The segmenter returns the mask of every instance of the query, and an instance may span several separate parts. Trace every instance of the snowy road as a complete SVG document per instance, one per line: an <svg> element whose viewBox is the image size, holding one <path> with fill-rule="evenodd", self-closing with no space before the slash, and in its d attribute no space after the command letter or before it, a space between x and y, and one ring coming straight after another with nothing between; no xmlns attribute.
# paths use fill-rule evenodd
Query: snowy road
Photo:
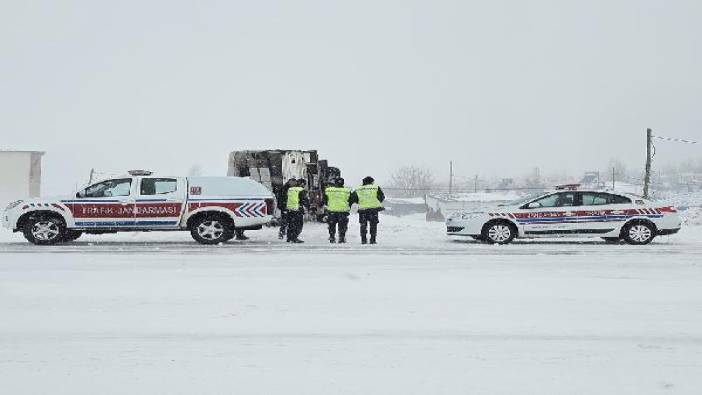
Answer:
<svg viewBox="0 0 702 395"><path fill-rule="evenodd" d="M333 246L323 243L323 228L307 229L307 245L293 246L271 240L272 230L252 234L251 241L204 248L189 242L187 235L119 235L48 248L36 248L6 235L0 246L0 381L4 393L21 394L283 393L288 394L374 393L421 394L486 393L699 394L702 387L702 253L699 227L644 247L571 242L525 243L497 247L448 240L439 233L419 236L415 224L387 221L382 246Z"/></svg>

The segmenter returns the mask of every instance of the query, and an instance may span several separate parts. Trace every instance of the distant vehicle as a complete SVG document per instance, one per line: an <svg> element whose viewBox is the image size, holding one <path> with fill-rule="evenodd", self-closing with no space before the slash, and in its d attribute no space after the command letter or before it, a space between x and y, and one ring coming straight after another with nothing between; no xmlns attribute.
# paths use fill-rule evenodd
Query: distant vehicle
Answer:
<svg viewBox="0 0 702 395"><path fill-rule="evenodd" d="M529 197L496 207L492 210L476 212L458 212L449 217L446 222L448 235L459 236L469 236L489 243L506 244L512 242L516 238L569 237L600 237L609 242L617 242L623 240L630 244L642 245L650 243L656 236L677 233L681 227L681 219L675 207L662 205L633 195L605 192L598 190L580 190L577 185L569 185L556 190Z"/></svg>
<svg viewBox="0 0 702 395"><path fill-rule="evenodd" d="M126 176L97 182L78 192L75 197L64 199L35 199L15 201L8 206L2 218L3 226L17 232L22 232L27 240L37 245L49 245L77 239L84 233L100 234L127 231L189 231L195 240L203 244L217 244L231 239L237 230L250 230L259 229L271 220L275 205L274 197L262 184L248 178L232 177L169 177L155 176L145 171L132 171Z"/></svg>
<svg viewBox="0 0 702 395"><path fill-rule="evenodd" d="M275 196L280 196L283 192L285 183L290 179L306 179L308 193L310 201L310 215L321 221L324 214L323 203L324 188L332 183L334 179L342 175L338 168L328 165L328 161L319 159L317 150L287 150L275 149L273 150L252 150L234 151L230 153L227 174L231 176L248 177L260 182L273 192Z"/></svg>

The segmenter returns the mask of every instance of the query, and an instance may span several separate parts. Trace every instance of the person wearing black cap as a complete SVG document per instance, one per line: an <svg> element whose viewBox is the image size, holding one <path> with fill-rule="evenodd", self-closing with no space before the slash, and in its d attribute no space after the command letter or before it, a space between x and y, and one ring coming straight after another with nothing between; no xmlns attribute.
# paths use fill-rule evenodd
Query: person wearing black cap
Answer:
<svg viewBox="0 0 702 395"><path fill-rule="evenodd" d="M277 201L277 206L281 211L281 215L279 232L278 236L281 240L285 238L287 232L288 224L287 199L288 191L290 187L296 186L296 179L293 178L288 180L278 192L276 195Z"/></svg>
<svg viewBox="0 0 702 395"><path fill-rule="evenodd" d="M304 223L304 212L305 208L309 209L309 201L306 190L296 182L291 184L291 186L288 190L286 202L287 218L287 222L288 226L287 231L287 242L296 243L302 243L303 241L299 239Z"/></svg>
<svg viewBox="0 0 702 395"><path fill-rule="evenodd" d="M370 228L370 244L377 244L377 226L379 222L379 212L384 210L382 203L386 198L381 188L375 184L373 177L367 176L362 181L362 185L356 188L352 193L350 198L350 202L358 204L358 210L361 234L361 244L367 244L367 238L368 228Z"/></svg>
<svg viewBox="0 0 702 395"><path fill-rule="evenodd" d="M336 234L338 225L338 243L346 243L345 237L348 225L351 201L351 189L344 186L344 179L340 177L334 180L334 185L325 188L323 199L327 212L327 219L330 243L337 243Z"/></svg>

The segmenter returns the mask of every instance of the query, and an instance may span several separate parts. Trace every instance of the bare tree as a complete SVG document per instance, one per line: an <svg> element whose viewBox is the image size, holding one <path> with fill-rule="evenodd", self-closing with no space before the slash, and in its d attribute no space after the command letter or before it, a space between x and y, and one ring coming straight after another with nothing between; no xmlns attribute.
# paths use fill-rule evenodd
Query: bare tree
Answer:
<svg viewBox="0 0 702 395"><path fill-rule="evenodd" d="M394 172L391 177L390 185L393 195L405 197L414 197L423 196L430 191L436 181L433 174L429 169L412 166L403 166Z"/></svg>
<svg viewBox="0 0 702 395"><path fill-rule="evenodd" d="M532 188L536 189L544 187L544 184L539 167L534 167L529 175L525 178L525 186L528 188Z"/></svg>
<svg viewBox="0 0 702 395"><path fill-rule="evenodd" d="M203 172L202 166L199 164L195 164L191 166L188 172L188 176L192 177L201 176L202 176Z"/></svg>

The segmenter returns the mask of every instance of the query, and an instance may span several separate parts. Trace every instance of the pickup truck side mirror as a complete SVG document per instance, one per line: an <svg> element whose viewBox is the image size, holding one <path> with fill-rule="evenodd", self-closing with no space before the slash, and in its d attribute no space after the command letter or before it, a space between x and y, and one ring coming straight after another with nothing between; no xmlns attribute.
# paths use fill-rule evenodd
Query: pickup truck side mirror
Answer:
<svg viewBox="0 0 702 395"><path fill-rule="evenodd" d="M528 210L529 209L541 208L541 204L537 202L532 202L527 205Z"/></svg>

